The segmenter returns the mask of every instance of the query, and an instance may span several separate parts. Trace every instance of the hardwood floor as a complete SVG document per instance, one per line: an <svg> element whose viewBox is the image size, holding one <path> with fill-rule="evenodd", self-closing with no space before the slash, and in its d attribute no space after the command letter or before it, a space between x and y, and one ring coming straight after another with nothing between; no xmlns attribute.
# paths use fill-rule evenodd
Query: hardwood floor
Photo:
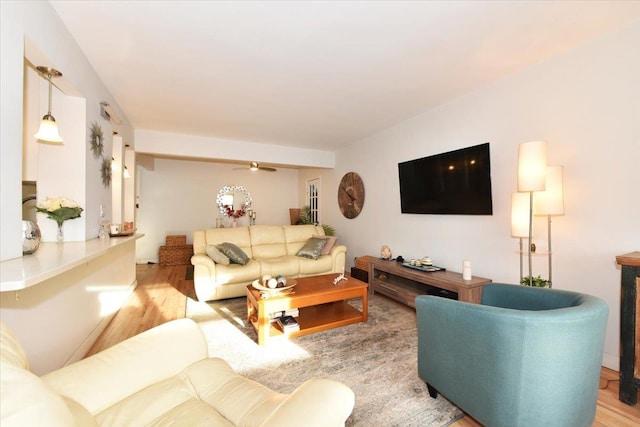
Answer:
<svg viewBox="0 0 640 427"><path fill-rule="evenodd" d="M137 265L137 278L138 284L128 302L114 317L105 330L91 348L87 355L94 354L138 333L171 320L185 316L187 295L193 295L193 281L185 279L187 266ZM626 405L618 400L619 387L618 372L602 367L595 423L591 427L634 427L640 425L640 404L633 406ZM470 417L466 416L452 425L454 427L477 427L481 425Z"/></svg>

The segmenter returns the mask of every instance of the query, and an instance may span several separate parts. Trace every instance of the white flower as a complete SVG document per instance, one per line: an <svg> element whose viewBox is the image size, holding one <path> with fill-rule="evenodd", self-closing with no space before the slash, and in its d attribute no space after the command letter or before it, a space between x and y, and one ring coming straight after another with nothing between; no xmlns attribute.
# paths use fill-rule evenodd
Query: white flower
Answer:
<svg viewBox="0 0 640 427"><path fill-rule="evenodd" d="M46 197L44 201L38 205L38 208L51 212L52 212L62 207L67 207L74 208L79 207L78 203L74 201L67 198L61 197Z"/></svg>

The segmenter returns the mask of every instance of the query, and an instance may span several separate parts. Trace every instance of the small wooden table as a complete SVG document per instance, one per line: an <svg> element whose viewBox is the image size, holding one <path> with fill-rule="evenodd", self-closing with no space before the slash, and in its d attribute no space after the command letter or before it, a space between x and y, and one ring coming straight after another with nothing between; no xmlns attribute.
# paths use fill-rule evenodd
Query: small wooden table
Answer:
<svg viewBox="0 0 640 427"><path fill-rule="evenodd" d="M338 273L294 279L297 283L292 294L262 298L260 292L251 285L247 285L247 317L257 332L259 345L265 345L270 338L279 337L296 337L360 322L367 322L368 312L368 284L352 277L346 272L347 281L343 280L334 285L333 281L339 274ZM269 314L295 308L299 309L299 315L296 319L301 330L284 333L275 321L271 324ZM347 303L347 299L362 298L362 311Z"/></svg>
<svg viewBox="0 0 640 427"><path fill-rule="evenodd" d="M619 399L626 404L633 405L637 404L640 387L640 251L616 256L617 263L622 266L621 283L620 335L620 376Z"/></svg>
<svg viewBox="0 0 640 427"><path fill-rule="evenodd" d="M464 280L461 273L446 271L425 272L406 267L399 262L373 258L369 260L369 275L370 291L381 293L406 305L415 308L415 298L419 295L435 295L472 303L480 303L483 285L491 283L492 279L474 276L469 280Z"/></svg>

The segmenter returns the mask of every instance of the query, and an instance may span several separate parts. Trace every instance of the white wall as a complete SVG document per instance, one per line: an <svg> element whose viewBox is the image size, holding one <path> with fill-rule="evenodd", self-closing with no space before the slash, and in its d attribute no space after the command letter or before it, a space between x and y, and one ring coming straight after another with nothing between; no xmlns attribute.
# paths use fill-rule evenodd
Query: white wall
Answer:
<svg viewBox="0 0 640 427"><path fill-rule="evenodd" d="M131 239L84 263L38 284L19 291L0 292L0 315L20 342L28 357L31 370L37 374L43 374L83 358L112 318L128 298L136 284L135 255L135 240ZM52 261L44 258L43 264Z"/></svg>
<svg viewBox="0 0 640 427"><path fill-rule="evenodd" d="M100 163L88 149L88 128L93 121L100 121L110 149L112 127L100 117L99 101L106 101L116 108L116 104L48 1L16 2L0 1L1 48L0 73L0 174L0 263L22 256L21 222L22 218L21 201L23 140L34 144L32 126L42 117L41 102L43 98L29 91L42 89L42 79L24 78L25 57L34 65L45 65L60 70L64 75L55 82L63 94L62 100L55 90L53 112L66 145L55 152L55 147L38 147L38 198L61 196L72 198L83 205L82 219L65 222L65 233L69 240L85 240L97 237L100 204L108 210L111 205L111 189L103 187L100 176ZM36 372L40 373L82 356L109 318L101 299L107 294L124 295L135 283L134 242L116 259L97 258L73 270L29 288L17 303L13 292L0 293L0 317L13 329L20 341L26 344L27 352ZM133 130L124 116L124 124L117 129L125 140L133 144ZM55 226L51 220L38 216L46 239ZM111 307L111 315L119 306L120 302ZM25 91L30 102L23 103ZM50 261L43 264L55 270ZM25 122L23 115L30 115Z"/></svg>
<svg viewBox="0 0 640 427"><path fill-rule="evenodd" d="M27 103L28 111L24 111L23 90L37 90L25 86L24 69L25 56L32 64L50 66L62 72L63 76L54 81L71 103L84 102L84 122L72 123L66 120L66 111L58 98L54 99L53 113L57 120L64 138L64 132L72 136L64 150L74 153L67 166L74 170L73 192L81 187L83 194L75 200L84 204L83 219L68 223L72 236L80 236L85 239L97 237L100 205L111 208L111 189L103 187L100 177L100 161L94 158L88 147L88 130L93 120L101 123L107 143L106 150L110 150L112 126L100 117L99 101L107 101L118 110L117 105L56 13L48 2L0 2L2 25L1 71L0 75L2 99L0 137L2 179L0 183L2 207L0 211L0 261L22 256L21 217L22 141L30 139L31 131L23 138L23 114L34 115L41 118L40 104ZM37 176L40 182L46 181L50 193L37 195L39 199L49 196L73 197L64 193L68 186L67 179L57 179L58 175ZM125 141L133 146L133 131L126 117L122 115L124 124L117 129ZM38 87L42 85L42 79L38 79ZM79 116L74 112L73 121ZM27 79L27 85L34 80ZM62 109L56 111L56 105Z"/></svg>
<svg viewBox="0 0 640 427"><path fill-rule="evenodd" d="M465 96L337 152L335 172L323 172L323 197L330 205L323 221L335 226L342 242L348 246L348 260L363 254L378 255L382 244L389 244L394 254L408 258L429 255L440 266L460 272L463 258L472 260L473 274L490 278L497 282L517 283L519 276L518 241L510 237L510 193L516 190L518 143L536 139L547 140L549 165L564 165L565 195L565 215L553 219L553 269L554 287L585 292L605 299L610 309L605 348L605 366L618 369L620 271L614 256L640 249L640 198L638 194L640 169L640 21L633 25L591 41L568 53L530 68L519 74ZM490 141L494 214L490 216L449 216L400 214L397 162ZM366 200L361 214L351 221L341 216L337 205L336 190L341 176L350 171L359 173L365 184ZM542 250L546 247L546 218L536 218L534 240ZM547 276L546 256L535 256L533 274Z"/></svg>
<svg viewBox="0 0 640 427"><path fill-rule="evenodd" d="M216 226L216 218L221 217L216 204L216 197L221 187L235 185L245 187L252 197L252 209L256 211L256 224L289 224L289 208L299 207L297 190L298 182L298 171L294 169L280 168L275 172L236 170L239 166L230 164L188 160L175 160L159 158L155 160L155 165L152 172L138 165L138 171L140 182L140 197L136 228L146 236L138 242L136 258L138 263L158 262L158 248L164 244L166 235L186 234L188 243L192 242L193 231ZM246 216L238 220L240 226L249 225Z"/></svg>

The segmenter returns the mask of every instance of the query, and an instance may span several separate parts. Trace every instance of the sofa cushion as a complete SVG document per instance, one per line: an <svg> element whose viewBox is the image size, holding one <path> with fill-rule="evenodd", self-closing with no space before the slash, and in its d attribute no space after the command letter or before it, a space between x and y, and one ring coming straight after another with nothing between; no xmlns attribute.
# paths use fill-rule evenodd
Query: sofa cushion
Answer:
<svg viewBox="0 0 640 427"><path fill-rule="evenodd" d="M214 245L207 245L206 250L207 255L217 264L229 265L230 259Z"/></svg>
<svg viewBox="0 0 640 427"><path fill-rule="evenodd" d="M293 225L283 226L285 237L287 251L287 255L296 255L305 244L310 237L315 236L325 236L324 231L322 227L311 224L304 225Z"/></svg>
<svg viewBox="0 0 640 427"><path fill-rule="evenodd" d="M320 253L320 255L328 255L335 244L337 240L337 236L326 236L325 238L327 239L327 243Z"/></svg>
<svg viewBox="0 0 640 427"><path fill-rule="evenodd" d="M216 265L215 278L215 284L218 286L230 283L246 282L247 285L256 279L260 277L261 273L260 268L260 263L255 260L251 260L244 265L232 263L228 265Z"/></svg>
<svg viewBox="0 0 640 427"><path fill-rule="evenodd" d="M249 261L249 258L245 252L236 245L230 242L225 242L217 246L217 247L222 253L228 257L230 261L237 264L244 265Z"/></svg>
<svg viewBox="0 0 640 427"><path fill-rule="evenodd" d="M46 426L63 427L75 425L74 418L61 396L48 386L38 377L24 368L12 365L4 359L0 362L0 376L2 395L2 403L0 407L1 426L40 426L46 419Z"/></svg>
<svg viewBox="0 0 640 427"><path fill-rule="evenodd" d="M311 237L307 241L303 247L298 251L297 256L312 259L317 260L320 253L327 243L327 241L325 238Z"/></svg>
<svg viewBox="0 0 640 427"><path fill-rule="evenodd" d="M75 421L75 426L88 427L98 427L98 424L93 416L86 408L76 401L66 396L62 396L63 399L66 405L73 417Z"/></svg>
<svg viewBox="0 0 640 427"><path fill-rule="evenodd" d="M278 275L282 275L286 277L297 277L299 272L299 262L304 259L294 256L284 256L276 258L271 258L263 260L259 260L261 267L261 275L270 275L274 277Z"/></svg>
<svg viewBox="0 0 640 427"><path fill-rule="evenodd" d="M285 241L285 234L282 226L262 225L257 225L255 226L249 227L252 246L253 258L258 259L272 258L287 255Z"/></svg>
<svg viewBox="0 0 640 427"><path fill-rule="evenodd" d="M328 274L331 270L333 266L333 258L329 255L322 255L316 260L305 258L298 257L299 263L299 273L301 276L305 276L321 274Z"/></svg>
<svg viewBox="0 0 640 427"><path fill-rule="evenodd" d="M218 245L225 242L232 242L246 253L249 258L253 257L249 227L233 227L231 228L212 228L205 230L205 239L206 245L202 249L202 254L207 244ZM194 245L194 252L195 254L197 249ZM201 241L198 237L197 242Z"/></svg>

